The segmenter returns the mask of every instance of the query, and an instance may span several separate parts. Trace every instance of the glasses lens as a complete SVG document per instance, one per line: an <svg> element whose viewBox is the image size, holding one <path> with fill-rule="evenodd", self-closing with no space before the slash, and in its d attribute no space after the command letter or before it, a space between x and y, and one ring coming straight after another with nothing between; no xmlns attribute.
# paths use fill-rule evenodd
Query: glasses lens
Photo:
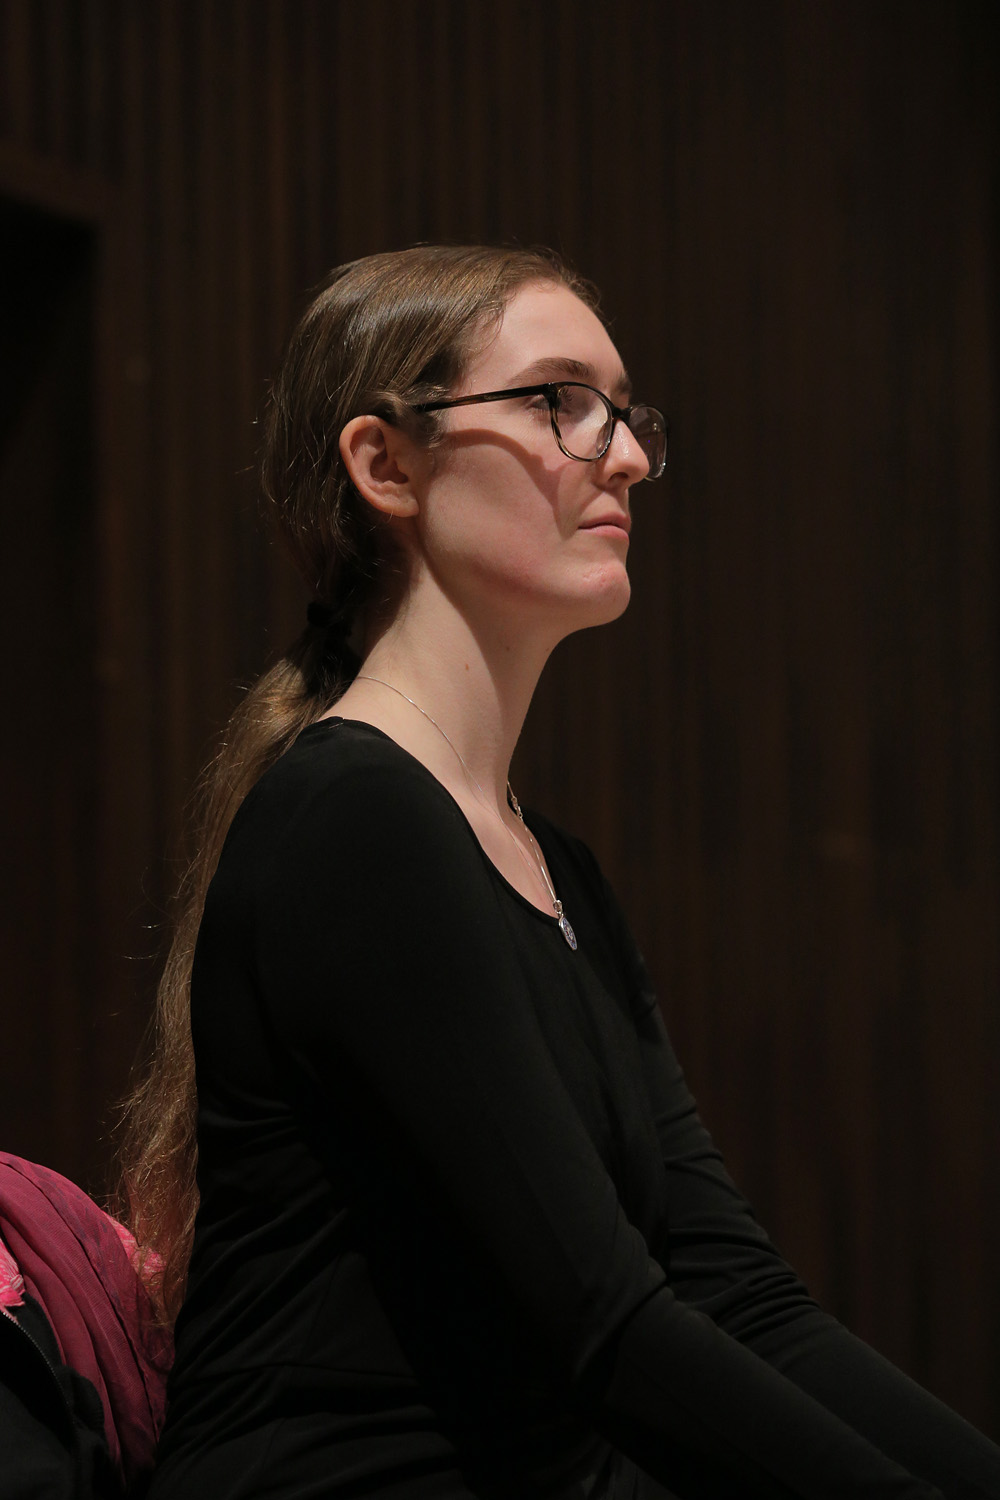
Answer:
<svg viewBox="0 0 1000 1500"><path fill-rule="evenodd" d="M555 416L556 424L561 444L565 452L572 457L583 460L591 460L597 457L607 445L613 417L602 397L585 385L568 383L558 386Z"/></svg>
<svg viewBox="0 0 1000 1500"><path fill-rule="evenodd" d="M646 478L654 481L662 475L665 465L667 441L666 423L662 413L654 407L643 405L631 407L629 418L629 428L646 453L649 466Z"/></svg>

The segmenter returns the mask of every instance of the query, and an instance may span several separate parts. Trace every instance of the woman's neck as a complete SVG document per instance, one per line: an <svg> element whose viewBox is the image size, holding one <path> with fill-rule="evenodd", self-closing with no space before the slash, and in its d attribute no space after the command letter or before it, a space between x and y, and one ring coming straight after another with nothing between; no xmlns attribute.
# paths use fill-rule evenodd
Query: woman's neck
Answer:
<svg viewBox="0 0 1000 1500"><path fill-rule="evenodd" d="M368 643L359 676L335 707L334 712L374 723L417 755L447 785L458 790L467 777L496 808L505 807L510 762L537 682L550 650L528 642L526 631L476 630L457 610L423 610L419 596L411 597L403 611Z"/></svg>

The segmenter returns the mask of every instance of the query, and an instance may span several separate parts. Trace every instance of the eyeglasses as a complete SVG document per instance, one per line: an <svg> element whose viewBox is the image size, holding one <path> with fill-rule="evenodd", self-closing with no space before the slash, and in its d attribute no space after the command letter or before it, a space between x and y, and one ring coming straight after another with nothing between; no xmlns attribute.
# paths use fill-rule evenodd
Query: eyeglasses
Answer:
<svg viewBox="0 0 1000 1500"><path fill-rule="evenodd" d="M569 458L589 462L601 459L611 446L616 422L622 420L647 455L648 468L644 479L655 480L661 476L665 467L668 431L666 420L657 408L643 404L618 407L600 391L586 384L575 382L559 382L520 387L418 404L413 409L419 412L428 412L467 405L481 404L530 396L544 397L548 404L552 430L560 450Z"/></svg>

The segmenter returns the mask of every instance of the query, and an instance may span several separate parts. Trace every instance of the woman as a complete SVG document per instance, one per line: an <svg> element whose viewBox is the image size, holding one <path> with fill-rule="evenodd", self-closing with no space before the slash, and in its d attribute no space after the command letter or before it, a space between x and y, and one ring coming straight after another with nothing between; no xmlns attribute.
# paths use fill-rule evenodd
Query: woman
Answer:
<svg viewBox="0 0 1000 1500"><path fill-rule="evenodd" d="M197 923L190 1013L198 1074L198 1214L154 1500L193 1496L561 1497L766 1496L1000 1496L1000 1452L823 1315L770 1245L727 1177L683 1086L640 957L590 852L538 816L523 820L506 776L537 676L560 638L617 617L626 606L631 487L662 470L666 434L658 411L629 405L627 377L589 289L552 257L511 250L427 247L360 260L337 271L298 327L269 403L264 484L313 599L305 634L246 699L215 772L203 851L164 985L163 1054L143 1104L154 1131L134 1186L139 1236L167 1253L165 1297L174 1301L184 1274L192 1193L178 1189L190 1165L187 967Z"/></svg>

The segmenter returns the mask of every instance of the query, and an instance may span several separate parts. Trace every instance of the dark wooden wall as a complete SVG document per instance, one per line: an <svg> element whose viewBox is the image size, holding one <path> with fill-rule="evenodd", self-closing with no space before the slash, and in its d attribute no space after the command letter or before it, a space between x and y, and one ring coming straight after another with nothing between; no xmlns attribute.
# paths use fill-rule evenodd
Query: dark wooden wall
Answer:
<svg viewBox="0 0 1000 1500"><path fill-rule="evenodd" d="M44 387L40 363L24 411L87 412L76 450L35 429L3 463L5 909L3 1143L94 1183L108 1155L106 1124L147 1013L182 808L196 770L239 688L297 626L303 597L256 527L253 420L290 316L328 264L371 250L433 237L553 242L601 285L638 390L666 407L676 432L669 484L637 493L633 608L618 626L568 642L553 661L525 737L516 785L594 843L633 918L704 1111L764 1220L824 1303L973 1419L1000 1432L1000 1010L998 1006L997 48L992 6L942 0L546 0L1 0L0 197L5 316L48 353L46 368L77 373ZM58 296L23 270L27 231L77 249ZM23 525L25 442L38 451L36 523ZM28 368L4 334L5 392Z"/></svg>

